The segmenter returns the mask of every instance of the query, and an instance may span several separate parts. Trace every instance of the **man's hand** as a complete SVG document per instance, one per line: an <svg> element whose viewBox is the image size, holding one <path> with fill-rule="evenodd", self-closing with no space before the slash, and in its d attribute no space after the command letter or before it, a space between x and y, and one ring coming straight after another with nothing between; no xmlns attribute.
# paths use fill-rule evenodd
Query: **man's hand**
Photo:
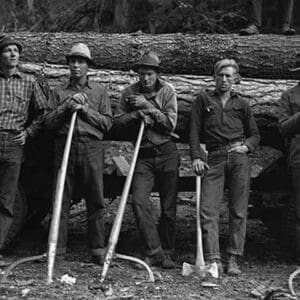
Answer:
<svg viewBox="0 0 300 300"><path fill-rule="evenodd" d="M147 114L147 110L138 110L137 113L139 117L143 119L144 123L147 125L152 126L154 125L154 121L151 116Z"/></svg>
<svg viewBox="0 0 300 300"><path fill-rule="evenodd" d="M78 104L84 105L87 101L87 95L84 93L77 93L73 95L72 94L71 100L72 100Z"/></svg>
<svg viewBox="0 0 300 300"><path fill-rule="evenodd" d="M235 152L242 153L246 153L250 150L249 149L246 145L238 145L240 146L235 146L228 151L229 152Z"/></svg>
<svg viewBox="0 0 300 300"><path fill-rule="evenodd" d="M21 132L14 138L14 142L15 142L19 145L24 145L27 139L28 135L26 131L25 130Z"/></svg>
<svg viewBox="0 0 300 300"><path fill-rule="evenodd" d="M72 98L68 104L68 108L73 114L76 111L81 111L85 113L87 113L88 108L88 104L87 103L83 104L79 104L75 101Z"/></svg>
<svg viewBox="0 0 300 300"><path fill-rule="evenodd" d="M203 161L199 158L195 159L194 159L192 163L192 167L193 171L197 174L195 175L200 175L200 176L204 174L206 170L210 169L209 168L209 165Z"/></svg>
<svg viewBox="0 0 300 300"><path fill-rule="evenodd" d="M150 108L153 106L149 102L143 95L137 94L135 95L129 95L126 99L125 101L133 108L136 109L145 109Z"/></svg>

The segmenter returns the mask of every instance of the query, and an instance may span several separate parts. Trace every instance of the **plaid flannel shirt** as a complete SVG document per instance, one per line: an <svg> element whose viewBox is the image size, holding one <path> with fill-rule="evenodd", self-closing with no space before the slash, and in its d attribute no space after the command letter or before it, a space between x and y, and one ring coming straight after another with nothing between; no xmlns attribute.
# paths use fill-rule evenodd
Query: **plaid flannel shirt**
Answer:
<svg viewBox="0 0 300 300"><path fill-rule="evenodd" d="M18 71L10 77L6 77L3 73L0 72L0 131L7 131L20 132L25 130L30 137L34 136L42 125L44 115L47 109L47 101L45 96L35 79Z"/></svg>

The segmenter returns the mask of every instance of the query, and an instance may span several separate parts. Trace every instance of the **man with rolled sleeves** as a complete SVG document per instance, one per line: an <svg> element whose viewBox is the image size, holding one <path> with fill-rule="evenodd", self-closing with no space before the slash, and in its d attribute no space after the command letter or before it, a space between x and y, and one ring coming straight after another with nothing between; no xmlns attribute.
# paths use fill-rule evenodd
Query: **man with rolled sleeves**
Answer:
<svg viewBox="0 0 300 300"><path fill-rule="evenodd" d="M279 122L282 135L288 139L289 143L289 166L291 174L292 180L293 194L295 203L296 225L296 248L291 250L294 252L295 250L295 256L297 263L300 263L300 81L295 87L294 87L282 93L281 98L279 102L280 109ZM297 79L300 80L300 54L299 52L296 57L296 67L292 70L295 74Z"/></svg>
<svg viewBox="0 0 300 300"><path fill-rule="evenodd" d="M0 252L7 246L6 241L14 219L14 206L21 164L23 157L24 146L27 139L36 135L42 125L43 117L47 108L47 101L43 93L35 79L20 72L18 68L20 55L22 51L22 45L12 37L7 35L2 35L0 38ZM33 120L29 121L29 115L33 116Z"/></svg>
<svg viewBox="0 0 300 300"><path fill-rule="evenodd" d="M174 268L175 266L171 256L173 255L175 246L175 229L176 211L179 156L173 137L177 136L173 132L176 126L177 116L177 101L175 91L171 85L159 78L158 74L160 70L160 61L155 52L147 51L134 66L133 69L138 72L139 81L126 88L122 94L120 104L115 115L115 123L117 128L124 128L129 134L132 130L136 133L143 119L146 125L138 157L131 188L133 209L136 217L137 225L143 239L146 255L145 259L146 263L164 268ZM155 183L160 196L161 214L158 230L153 218L150 196Z"/></svg>
<svg viewBox="0 0 300 300"><path fill-rule="evenodd" d="M91 252L93 262L102 266L105 252L104 206L103 185L104 154L101 144L104 133L110 129L113 121L110 102L106 89L98 83L89 80L87 73L92 60L89 48L84 43L78 43L73 46L70 53L66 57L70 72L70 80L55 88L50 97L49 104L52 110L47 116L45 122L47 128L56 131L55 141L54 174L56 174L60 168L64 150L65 143L69 128L72 113L76 111L78 112L72 141L64 191L57 249L57 256L63 259L66 252L69 210L74 190L79 188L81 195L85 200L87 209L88 245Z"/></svg>
<svg viewBox="0 0 300 300"><path fill-rule="evenodd" d="M237 262L237 256L242 256L245 240L250 177L250 167L248 153L254 151L259 142L260 138L257 126L248 103L232 90L232 85L239 80L239 67L233 59L222 59L215 64L214 69L215 91L201 91L192 104L190 126L190 150L193 169L197 175L203 175L201 197L201 223L203 234L204 255L207 262L214 262L218 263L220 274L223 270L219 246L219 222L220 204L224 195L224 188L225 180L228 184L229 190L229 239L227 247L228 263L226 272L230 275L239 275L241 271ZM200 142L206 145L207 154L200 146Z"/></svg>

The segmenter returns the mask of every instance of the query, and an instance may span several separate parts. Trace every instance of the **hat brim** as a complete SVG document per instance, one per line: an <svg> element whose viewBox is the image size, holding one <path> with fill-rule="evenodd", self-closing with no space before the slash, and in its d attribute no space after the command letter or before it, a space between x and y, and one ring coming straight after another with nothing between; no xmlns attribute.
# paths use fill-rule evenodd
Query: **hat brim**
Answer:
<svg viewBox="0 0 300 300"><path fill-rule="evenodd" d="M22 44L16 41L6 41L8 42L3 42L1 45L0 51L1 50L5 47L11 45L16 45L19 50L20 55L21 53L23 49L23 48Z"/></svg>
<svg viewBox="0 0 300 300"><path fill-rule="evenodd" d="M67 53L66 58L68 64L70 58L73 57L78 57L83 58L88 62L89 66L96 66L96 63L90 58L86 56L79 54L68 54Z"/></svg>
<svg viewBox="0 0 300 300"><path fill-rule="evenodd" d="M137 71L141 68L150 69L156 70L154 71L159 72L161 71L161 67L152 65L144 64L135 64L132 66L132 70L136 71L134 72L139 72Z"/></svg>

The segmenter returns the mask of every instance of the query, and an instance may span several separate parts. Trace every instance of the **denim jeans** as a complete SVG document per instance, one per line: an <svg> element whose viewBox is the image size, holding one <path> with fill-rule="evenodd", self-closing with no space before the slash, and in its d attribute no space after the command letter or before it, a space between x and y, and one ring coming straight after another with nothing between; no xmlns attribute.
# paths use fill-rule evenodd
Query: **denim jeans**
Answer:
<svg viewBox="0 0 300 300"><path fill-rule="evenodd" d="M22 162L23 154L23 145L16 140L12 134L8 134L7 139L0 131L0 250L3 250L5 246L5 242L11 226L13 222L14 214L14 208L15 198L17 190L20 171L20 167Z"/></svg>
<svg viewBox="0 0 300 300"><path fill-rule="evenodd" d="M179 164L179 155L175 143L169 142L155 154L140 152L135 169L132 185L132 193L133 207L138 227L141 233L145 247L145 251L146 255L153 255L162 250L172 253L175 247L175 228L177 200L177 188L179 172L178 170ZM158 229L153 218L151 203L149 198L155 184L157 186L160 198L161 214Z"/></svg>
<svg viewBox="0 0 300 300"><path fill-rule="evenodd" d="M64 191L57 249L57 254L62 254L66 252L69 210L72 198L74 196L74 190L81 193L80 196L84 198L86 202L87 214L88 248L89 247L93 255L98 255L104 247L105 241L105 234L103 210L105 206L103 194L103 151L101 145L101 141L91 139L87 137L78 138L74 137L72 142L70 155L68 165ZM65 143L65 138L56 139L55 146L54 171L56 176L61 164Z"/></svg>
<svg viewBox="0 0 300 300"><path fill-rule="evenodd" d="M250 175L250 167L248 155L235 152L228 152L225 150L218 150L208 154L208 164L210 168L207 172L202 181L201 202L201 207L200 211L203 236L204 255L206 260L220 260L219 237L219 223L220 204L223 199L225 182L228 183L229 191L229 239L227 247L227 253L234 255L242 255L244 247L246 228L248 199L249 195Z"/></svg>

